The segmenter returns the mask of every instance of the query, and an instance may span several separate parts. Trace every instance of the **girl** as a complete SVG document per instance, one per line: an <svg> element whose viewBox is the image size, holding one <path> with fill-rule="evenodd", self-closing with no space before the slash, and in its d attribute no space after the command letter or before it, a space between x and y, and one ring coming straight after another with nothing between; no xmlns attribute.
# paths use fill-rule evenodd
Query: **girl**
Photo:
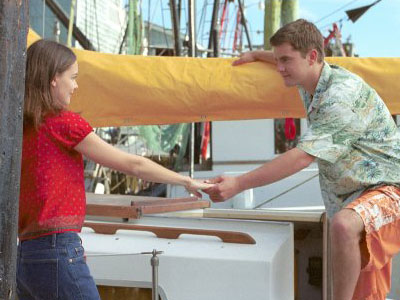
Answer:
<svg viewBox="0 0 400 300"><path fill-rule="evenodd" d="M17 271L17 292L20 300L35 299L63 299L67 300L92 299L100 299L97 289L84 260L80 237L76 234L81 230L85 216L85 198L83 164L82 155L102 165L149 181L182 185L190 192L200 196L198 190L206 188L211 185L193 180L164 168L148 159L120 151L105 142L92 132L92 128L84 119L77 114L67 110L72 94L78 86L76 80L78 73L78 66L75 54L68 48L53 41L39 40L30 46L27 53L22 162L19 217L19 237Z"/></svg>

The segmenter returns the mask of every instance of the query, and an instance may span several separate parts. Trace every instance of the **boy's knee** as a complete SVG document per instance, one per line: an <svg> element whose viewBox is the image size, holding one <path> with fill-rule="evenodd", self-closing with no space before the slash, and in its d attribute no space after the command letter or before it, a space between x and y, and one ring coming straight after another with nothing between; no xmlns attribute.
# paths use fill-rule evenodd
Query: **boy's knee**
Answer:
<svg viewBox="0 0 400 300"><path fill-rule="evenodd" d="M361 218L355 211L348 209L344 209L333 216L330 226L330 231L332 239L338 241L343 241L356 239L359 241L364 228L363 222Z"/></svg>

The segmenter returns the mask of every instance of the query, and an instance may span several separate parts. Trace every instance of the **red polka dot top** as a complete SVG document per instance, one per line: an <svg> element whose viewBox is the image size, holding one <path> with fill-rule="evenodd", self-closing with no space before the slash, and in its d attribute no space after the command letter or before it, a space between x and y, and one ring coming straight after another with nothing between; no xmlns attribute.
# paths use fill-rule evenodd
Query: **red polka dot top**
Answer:
<svg viewBox="0 0 400 300"><path fill-rule="evenodd" d="M94 129L81 117L74 112L64 111L59 114L45 117L37 132L34 128L24 128L22 154L19 216L19 239L23 240L35 238L49 234L70 231L80 231L84 221L86 203L84 181L84 171L82 155L73 148L87 136Z"/></svg>

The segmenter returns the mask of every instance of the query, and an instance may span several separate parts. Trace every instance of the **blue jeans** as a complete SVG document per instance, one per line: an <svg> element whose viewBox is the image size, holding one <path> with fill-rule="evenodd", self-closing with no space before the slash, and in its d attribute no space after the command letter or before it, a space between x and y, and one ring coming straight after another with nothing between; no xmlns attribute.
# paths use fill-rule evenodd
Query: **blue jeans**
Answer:
<svg viewBox="0 0 400 300"><path fill-rule="evenodd" d="M99 300L100 298L97 288L86 264L80 237L74 232L63 232L65 233L54 234L20 242L18 246L17 271L17 292L19 300L54 300L58 299L63 300Z"/></svg>

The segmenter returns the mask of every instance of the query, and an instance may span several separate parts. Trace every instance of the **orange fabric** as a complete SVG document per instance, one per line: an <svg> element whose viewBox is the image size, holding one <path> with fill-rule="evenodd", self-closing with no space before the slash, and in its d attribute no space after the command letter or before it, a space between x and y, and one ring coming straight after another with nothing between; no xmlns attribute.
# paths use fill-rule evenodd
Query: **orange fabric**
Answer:
<svg viewBox="0 0 400 300"><path fill-rule="evenodd" d="M184 57L158 57L110 54L74 49L79 63L78 89L71 100L70 110L79 113L94 127L146 125L232 120L276 118L298 118L306 115L296 87L286 88L274 65L259 62L235 67L230 66L235 58L209 58L205 59ZM337 64L362 77L369 85L375 89L385 102L392 114L400 114L400 102L398 98L400 87L398 83L400 76L400 58L368 58L346 57L329 57L325 60L330 64ZM31 31L28 36L28 44L39 38Z"/></svg>
<svg viewBox="0 0 400 300"><path fill-rule="evenodd" d="M346 207L354 210L362 217L365 227L365 238L360 244L362 260L362 268L352 300L384 300L391 287L391 272L392 258L400 249L400 189L392 186L382 186L367 191Z"/></svg>

